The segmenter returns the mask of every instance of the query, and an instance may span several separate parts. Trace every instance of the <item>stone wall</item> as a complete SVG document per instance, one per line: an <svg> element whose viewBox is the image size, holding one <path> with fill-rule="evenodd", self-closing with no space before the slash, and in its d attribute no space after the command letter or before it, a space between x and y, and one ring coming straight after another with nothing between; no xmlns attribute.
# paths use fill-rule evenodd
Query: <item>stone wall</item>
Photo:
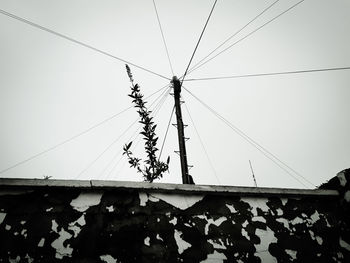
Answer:
<svg viewBox="0 0 350 263"><path fill-rule="evenodd" d="M20 180L0 179L0 262L193 262L350 262L349 213L350 177L348 169L321 187L328 190L310 190L201 186L91 181Z"/></svg>

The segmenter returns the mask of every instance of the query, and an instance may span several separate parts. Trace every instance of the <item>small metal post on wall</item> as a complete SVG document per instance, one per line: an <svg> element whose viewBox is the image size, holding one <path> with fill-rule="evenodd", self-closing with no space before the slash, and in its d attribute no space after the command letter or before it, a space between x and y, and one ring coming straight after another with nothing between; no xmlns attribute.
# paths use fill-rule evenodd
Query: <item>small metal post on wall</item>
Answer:
<svg viewBox="0 0 350 263"><path fill-rule="evenodd" d="M254 182L255 187L257 187L257 184L253 169L252 165L250 160L249 159L250 170L251 168L252 175Z"/></svg>
<svg viewBox="0 0 350 263"><path fill-rule="evenodd" d="M180 97L181 89L181 84L179 80L176 76L174 76L171 82L174 90L175 108L177 123L178 136L179 144L181 167L182 176L182 180L183 184L193 184L193 181L188 171L188 167L186 150L185 141L184 130L184 126L182 118L181 105Z"/></svg>

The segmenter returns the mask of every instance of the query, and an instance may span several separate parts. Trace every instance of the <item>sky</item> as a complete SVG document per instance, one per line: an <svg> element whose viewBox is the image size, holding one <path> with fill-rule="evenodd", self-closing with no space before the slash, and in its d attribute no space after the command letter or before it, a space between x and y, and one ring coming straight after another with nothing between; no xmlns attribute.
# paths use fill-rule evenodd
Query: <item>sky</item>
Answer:
<svg viewBox="0 0 350 263"><path fill-rule="evenodd" d="M124 62L14 19L0 13L0 122L0 176L8 178L43 178L48 175L51 179L142 181L142 176L128 166L127 159L121 155L123 144L134 141L132 150L137 158L144 155L142 140L138 134L137 114L128 95L130 86ZM196 184L242 186L254 186L249 160L252 164L257 183L259 187L313 188L325 182L342 170L350 167L349 70L339 70L306 73L226 79L185 81L182 93L184 123L189 125L186 129L188 161L193 167L190 171ZM152 0L105 1L77 0L48 1L40 0L0 0L0 9L159 74L164 78L130 65L135 80L141 87L142 93L148 96L168 85L173 75L183 75L214 2L205 0L176 1L162 0L155 1L174 73L169 64ZM350 67L350 2L346 0L306 0L239 42L206 64L187 75L186 80L195 79L239 75L346 67ZM191 64L195 64L274 2L257 0L238 1L218 0ZM147 99L155 119L161 149L173 106L173 98L165 88L163 98L162 90ZM174 151L178 150L177 129L170 125L161 157L163 161L170 155L170 171L158 182L181 183L180 159ZM293 0L280 0L225 44L218 51L230 46L298 2ZM233 125L283 162L280 167L263 153L233 130ZM114 118L72 140L69 139L116 114ZM231 128L198 101L197 97L231 124ZM55 148L24 163L20 163L52 147ZM67 140L62 146L54 147Z"/></svg>

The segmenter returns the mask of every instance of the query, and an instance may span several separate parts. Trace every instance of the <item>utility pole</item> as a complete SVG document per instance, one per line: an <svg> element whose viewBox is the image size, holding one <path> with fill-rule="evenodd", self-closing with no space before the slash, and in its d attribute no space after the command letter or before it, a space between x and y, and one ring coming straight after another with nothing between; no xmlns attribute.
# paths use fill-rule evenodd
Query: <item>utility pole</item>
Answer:
<svg viewBox="0 0 350 263"><path fill-rule="evenodd" d="M174 91L175 107L176 116L177 122L178 138L179 142L180 158L181 164L182 180L183 184L188 184L192 183L190 177L188 170L187 156L186 151L185 141L184 130L184 126L182 118L181 107L180 95L181 91L181 84L179 79L175 76L173 76L172 83Z"/></svg>

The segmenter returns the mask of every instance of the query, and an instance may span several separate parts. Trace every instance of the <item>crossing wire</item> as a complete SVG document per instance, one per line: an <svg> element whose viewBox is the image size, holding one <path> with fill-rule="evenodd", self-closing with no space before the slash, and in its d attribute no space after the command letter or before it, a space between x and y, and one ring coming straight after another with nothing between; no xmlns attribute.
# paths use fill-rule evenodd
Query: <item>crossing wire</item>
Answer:
<svg viewBox="0 0 350 263"><path fill-rule="evenodd" d="M218 0L215 0L214 4L213 5L209 15L207 19L203 29L198 40L196 45L189 62L184 74L182 78L181 84L182 86L183 81L185 78L187 74L187 72L190 66L195 54L201 40L206 28L213 11L216 5L217 1Z"/></svg>
<svg viewBox="0 0 350 263"><path fill-rule="evenodd" d="M207 151L202 139L197 129L193 119L188 108L186 104L184 104L185 106L185 108L189 116L191 122L197 135L200 142L202 148L205 154L211 168L213 172L213 173L217 180L220 185L221 183L217 175L216 170Z"/></svg>
<svg viewBox="0 0 350 263"><path fill-rule="evenodd" d="M108 163L102 171L100 172L99 177L102 177L103 175L106 171L111 165L116 158L121 154L122 150L122 147L113 157ZM150 109L156 101L160 98L162 98L167 90L165 89L149 106ZM141 123L133 134L129 139L130 142L135 135L141 128ZM106 178L105 178L106 180L109 176L109 173ZM118 160L117 165L119 162Z"/></svg>
<svg viewBox="0 0 350 263"><path fill-rule="evenodd" d="M151 110L151 112L154 118L156 116L160 109L163 105L165 101L169 95L170 88L168 88L165 92L164 94L163 92L163 96L161 100L162 101L159 101L153 110L152 112Z"/></svg>
<svg viewBox="0 0 350 263"><path fill-rule="evenodd" d="M102 151L95 159L91 162L76 176L72 179L76 179L79 177L84 173L102 157L114 144L120 140L122 136L123 136L130 130L133 125L139 121L139 118L137 118L134 122L129 125L119 136ZM162 104L164 101L164 96L165 98L167 94L164 94L160 101ZM159 97L162 97L160 96L156 99L157 101Z"/></svg>
<svg viewBox="0 0 350 263"><path fill-rule="evenodd" d="M85 134L98 127L107 122L120 115L128 110L132 108L133 107L129 107L125 109L100 122L77 134L55 145L32 156L6 168L0 171L0 175L14 168L30 161L55 149L67 143L72 141Z"/></svg>
<svg viewBox="0 0 350 263"><path fill-rule="evenodd" d="M138 122L138 118L130 124L118 137L114 140L91 162L79 173L72 179L75 180L77 179L98 161L113 145L120 140L122 136L124 136L131 128L134 124Z"/></svg>
<svg viewBox="0 0 350 263"><path fill-rule="evenodd" d="M170 57L168 49L165 38L164 34L160 20L157 8L155 1L156 0L153 0L153 4L156 14L160 30L162 36L163 42L166 52L170 68L173 76L175 75L174 72Z"/></svg>
<svg viewBox="0 0 350 263"><path fill-rule="evenodd" d="M120 156L123 150L124 149L120 148L117 153L113 156L103 170L100 172L99 177L102 178L105 173L115 160L118 156ZM132 137L133 139L135 136L138 132L140 129L140 125L130 137L128 141L132 141ZM109 172L106 177L103 178L106 179L109 177ZM119 162L119 161L115 164L117 165ZM111 169L114 169L114 165L113 168Z"/></svg>
<svg viewBox="0 0 350 263"><path fill-rule="evenodd" d="M160 151L160 152L158 160L160 160L163 150L167 136L169 129L173 114L175 109L175 105L174 104L172 111L170 115L169 121L167 127L163 141Z"/></svg>
<svg viewBox="0 0 350 263"><path fill-rule="evenodd" d="M207 55L204 57L199 61L189 70L188 74L192 72L192 70L206 59L211 55L225 44L234 37L242 31L257 19L261 16L267 11L271 8L278 2L281 0L277 0L271 4L262 11L247 23L237 31L220 44Z"/></svg>
<svg viewBox="0 0 350 263"><path fill-rule="evenodd" d="M117 166L123 158L126 158L122 155L121 155L117 162L113 167L112 170L108 173L107 178L111 177L110 176L116 168ZM131 146L131 149L136 149L137 145L138 146L142 139L143 138L139 137L136 143ZM127 163L128 162L124 162L122 166L119 170L120 171L122 171ZM116 174L113 179L116 179L118 176L118 174ZM137 138L136 136L135 140Z"/></svg>
<svg viewBox="0 0 350 263"><path fill-rule="evenodd" d="M42 151L27 158L8 167L0 171L0 175L8 171L28 162L47 153L56 149L74 140L83 135L84 135L98 127L106 123L111 120L127 111L133 107L134 106L130 106L119 112L107 118L88 128L69 138L57 144ZM152 97L154 95L165 89L169 84L167 84L167 85L158 90L154 92L146 98Z"/></svg>
<svg viewBox="0 0 350 263"><path fill-rule="evenodd" d="M251 74L239 75L227 76L215 77L195 78L189 79L184 80L186 81L200 81L213 80L232 79L237 78L256 77L266 76L283 75L293 74L310 73L319 72L330 71L349 70L350 68L350 67L334 67L336 68L332 68L312 69L306 70L288 71L282 72L262 73Z"/></svg>
<svg viewBox="0 0 350 263"><path fill-rule="evenodd" d="M18 21L22 22L39 29L43 31L47 32L64 39L94 51L104 55L120 61L128 64L147 72L165 79L170 80L170 79L164 76L146 68L135 64L131 62L111 54L107 52L100 49L94 47L90 45L77 40L48 28L40 25L28 20L21 17L15 15L4 10L0 9L0 13L4 15L12 18Z"/></svg>
<svg viewBox="0 0 350 263"><path fill-rule="evenodd" d="M196 70L203 66L221 54L225 52L237 44L246 39L261 29L274 21L297 6L306 0L301 0L290 7L276 16L257 28L245 36L241 38L229 46L218 53L214 56L195 67L191 70L191 73Z"/></svg>
<svg viewBox="0 0 350 263"><path fill-rule="evenodd" d="M164 103L169 94L170 93L163 93L163 95L162 97L155 107L153 112L152 113L153 117L156 117L160 109ZM113 172L122 159L124 157L122 156L121 156L112 168L108 174L106 178L109 178L110 176ZM141 138L140 137L136 144L133 144L132 146L134 149L138 145L141 140ZM142 125L140 125L136 131L134 133L131 138L140 130ZM118 155L122 152L120 151L119 151ZM137 138L139 134L138 134L135 139ZM125 164L126 163L124 163L123 168ZM169 91L170 89L166 90ZM151 104L152 105L155 101ZM131 140L130 138L129 142Z"/></svg>
<svg viewBox="0 0 350 263"><path fill-rule="evenodd" d="M107 175L107 176L103 178L107 180L110 176L111 174L117 166L124 156L122 154L123 149L121 147L120 150L118 150L117 154L115 154L108 164L100 174L101 179L103 175L116 159L119 155L120 157L118 160ZM138 135L139 130L140 132L141 126L140 124L139 126L135 131L130 137L128 141L133 141L137 138L139 134ZM137 147L136 146L139 142L139 141L135 144L132 144L131 148ZM141 138L138 139L140 140Z"/></svg>
<svg viewBox="0 0 350 263"><path fill-rule="evenodd" d="M307 182L314 187L316 186L306 178L292 168L284 162L280 160L277 156L273 154L250 137L242 131L235 126L230 122L218 113L194 94L186 88L184 87L185 90L218 118L222 121L231 129L264 155L266 157L269 159L287 173L300 183L307 188L310 188L306 185L295 176L296 175L303 179Z"/></svg>

